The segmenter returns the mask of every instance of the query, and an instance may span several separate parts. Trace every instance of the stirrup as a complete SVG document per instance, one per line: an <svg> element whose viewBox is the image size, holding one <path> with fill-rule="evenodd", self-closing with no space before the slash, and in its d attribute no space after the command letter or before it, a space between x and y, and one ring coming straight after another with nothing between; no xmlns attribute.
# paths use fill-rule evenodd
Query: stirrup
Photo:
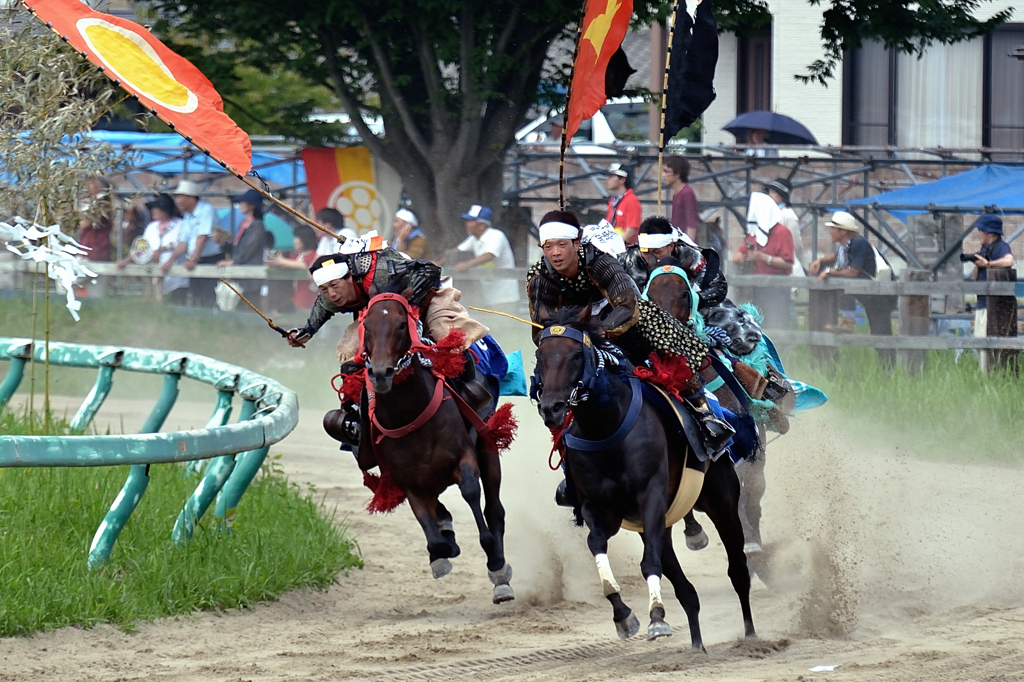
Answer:
<svg viewBox="0 0 1024 682"><path fill-rule="evenodd" d="M701 424L703 428L705 440L708 447L712 454L716 454L720 452L727 446L729 441L736 433L734 428L726 422L718 418L712 413L709 412L701 415Z"/></svg>
<svg viewBox="0 0 1024 682"><path fill-rule="evenodd" d="M568 499L568 489L566 480L563 479L556 488L555 499L556 505L563 507L572 508L574 507L573 503Z"/></svg>

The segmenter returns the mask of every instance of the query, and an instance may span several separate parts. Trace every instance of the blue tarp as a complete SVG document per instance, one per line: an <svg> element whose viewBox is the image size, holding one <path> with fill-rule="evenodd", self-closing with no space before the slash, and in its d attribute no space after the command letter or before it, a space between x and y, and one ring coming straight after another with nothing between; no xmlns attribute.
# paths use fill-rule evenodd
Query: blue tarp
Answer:
<svg viewBox="0 0 1024 682"><path fill-rule="evenodd" d="M882 205L937 206L946 208L995 206L1000 213L1024 213L1024 167L993 165L985 166L934 181L865 198L846 201L847 205L868 205L877 203ZM928 211L894 210L885 209L891 214L905 223L908 216L924 213ZM1003 208L1016 209L1011 211L1002 210Z"/></svg>
<svg viewBox="0 0 1024 682"><path fill-rule="evenodd" d="M184 173L227 173L226 170L176 133L152 133L96 130L88 136L115 146L145 146L145 150L135 150L133 166L137 169L168 176L176 176ZM307 182L301 160L293 160L281 155L255 151L252 156L252 165L262 178L271 183L282 186L290 186ZM193 156L186 161L180 157L186 149L194 152Z"/></svg>

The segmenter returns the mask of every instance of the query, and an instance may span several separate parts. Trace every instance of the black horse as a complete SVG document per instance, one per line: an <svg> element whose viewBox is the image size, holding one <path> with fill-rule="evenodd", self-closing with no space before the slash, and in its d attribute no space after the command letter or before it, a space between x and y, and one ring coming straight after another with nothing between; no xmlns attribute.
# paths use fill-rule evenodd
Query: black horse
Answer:
<svg viewBox="0 0 1024 682"><path fill-rule="evenodd" d="M644 396L640 382L629 374L609 370L594 345L595 330L591 330L589 309L567 309L553 315L541 308L540 319L546 324L537 348L537 395L539 412L550 430L563 427L571 411L572 423L566 433L565 461L581 505L582 516L589 530L588 545L595 558L605 595L613 606L613 617L619 637L625 639L639 632L639 622L622 599L607 557L608 540L624 525L642 526L643 554L641 570L649 585L649 639L672 634L666 621L660 585L663 573L671 582L688 619L693 649L704 650L698 621L699 601L696 591L685 576L672 546L672 527L666 525L667 513L688 511L673 504L683 481L684 468L706 470L695 507L709 515L723 539L729 560L728 574L740 601L746 637L755 637L749 602L750 579L743 550L743 532L737 512L739 485L729 457L700 463L670 417Z"/></svg>

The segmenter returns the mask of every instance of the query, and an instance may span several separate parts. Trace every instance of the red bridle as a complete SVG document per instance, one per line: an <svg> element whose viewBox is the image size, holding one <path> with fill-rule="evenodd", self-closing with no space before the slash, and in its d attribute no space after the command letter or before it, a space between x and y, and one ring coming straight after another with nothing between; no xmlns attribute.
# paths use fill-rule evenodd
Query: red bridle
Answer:
<svg viewBox="0 0 1024 682"><path fill-rule="evenodd" d="M370 310L375 304L385 301L397 301L405 310L410 341L410 347L406 352L406 356L427 350L431 348L421 342L418 333L418 324L419 317L418 313L402 295L394 293L381 293L371 298L366 307L359 315L359 344L358 357L365 361L369 358L364 341L365 319Z"/></svg>

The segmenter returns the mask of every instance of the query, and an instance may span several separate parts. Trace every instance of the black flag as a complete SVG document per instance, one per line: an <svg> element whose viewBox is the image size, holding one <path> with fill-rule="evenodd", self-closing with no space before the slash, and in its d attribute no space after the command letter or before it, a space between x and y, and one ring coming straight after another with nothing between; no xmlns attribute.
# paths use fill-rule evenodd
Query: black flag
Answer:
<svg viewBox="0 0 1024 682"><path fill-rule="evenodd" d="M637 71L631 67L628 61L627 56L620 45L616 52L612 55L605 73L605 93L607 98L612 98L621 97L624 93L624 89L628 78Z"/></svg>
<svg viewBox="0 0 1024 682"><path fill-rule="evenodd" d="M666 97L663 145L684 128L695 122L716 97L713 81L719 53L717 24L713 14L712 0L701 0L696 8L695 19L691 19L682 0L677 9L671 49Z"/></svg>

